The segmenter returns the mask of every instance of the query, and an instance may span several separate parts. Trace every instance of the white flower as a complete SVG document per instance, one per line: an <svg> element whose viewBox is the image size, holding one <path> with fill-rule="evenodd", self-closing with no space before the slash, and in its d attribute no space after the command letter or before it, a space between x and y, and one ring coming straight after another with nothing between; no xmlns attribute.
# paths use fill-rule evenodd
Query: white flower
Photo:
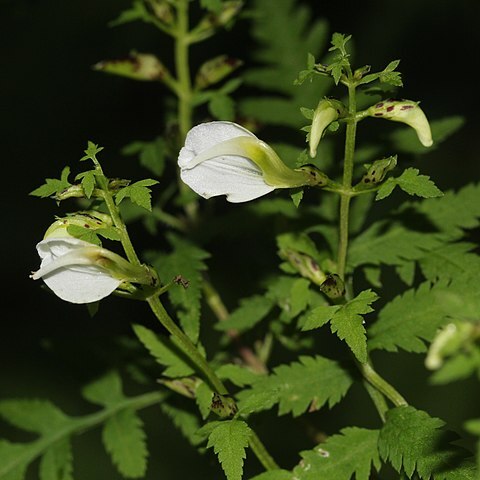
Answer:
<svg viewBox="0 0 480 480"><path fill-rule="evenodd" d="M66 236L64 237L48 237L37 244L37 250L42 261L40 269L32 274L31 278L35 280L42 278L48 287L60 298L71 303L81 304L94 302L109 296L123 281L113 276L108 269L102 266L102 258L104 258L105 250L88 242L75 238Z"/></svg>
<svg viewBox="0 0 480 480"><path fill-rule="evenodd" d="M419 140L423 146L428 147L432 146L433 142L430 126L428 120L423 111L418 105L418 103L410 100L398 100L390 99L378 103L368 109L369 115L376 118L382 118L393 121L405 123L411 127L416 131Z"/></svg>
<svg viewBox="0 0 480 480"><path fill-rule="evenodd" d="M228 202L236 203L249 201L269 193L277 188L291 188L306 185L318 185L326 183L325 176L312 167L304 167L294 170L286 166L270 146L258 139L255 135L239 125L229 122L217 121L197 125L188 132L184 146L180 151L178 161L181 179L194 191L205 198L226 194Z"/></svg>

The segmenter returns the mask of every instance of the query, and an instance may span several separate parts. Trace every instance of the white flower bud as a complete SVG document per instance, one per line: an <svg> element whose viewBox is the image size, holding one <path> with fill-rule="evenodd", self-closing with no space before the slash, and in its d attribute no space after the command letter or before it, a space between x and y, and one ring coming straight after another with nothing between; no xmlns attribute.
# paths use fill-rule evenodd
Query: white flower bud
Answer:
<svg viewBox="0 0 480 480"><path fill-rule="evenodd" d="M377 103L368 109L368 114L375 118L382 118L393 121L404 123L415 129L420 142L426 147L430 147L433 143L431 131L429 123L424 113L417 102L409 100L398 100L390 99Z"/></svg>

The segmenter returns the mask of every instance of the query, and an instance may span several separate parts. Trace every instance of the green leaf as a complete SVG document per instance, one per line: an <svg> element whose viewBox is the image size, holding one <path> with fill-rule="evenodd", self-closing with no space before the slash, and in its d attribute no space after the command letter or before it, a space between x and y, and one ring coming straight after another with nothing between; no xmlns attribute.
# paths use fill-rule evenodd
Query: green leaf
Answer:
<svg viewBox="0 0 480 480"><path fill-rule="evenodd" d="M331 407L341 400L348 390L352 382L350 375L334 361L320 356L313 357L301 356L298 361L288 365L281 365L275 368L270 376L261 376L250 389L246 389L238 394L239 401L238 406L241 413L247 414L272 408L275 404L279 404L279 415L290 413L295 417L300 415L310 408L316 410L327 404Z"/></svg>
<svg viewBox="0 0 480 480"><path fill-rule="evenodd" d="M205 382L201 381L198 384L195 390L195 400L198 407L201 415L204 420L209 416L211 409L212 400L213 396L213 392L209 386Z"/></svg>
<svg viewBox="0 0 480 480"><path fill-rule="evenodd" d="M417 260L423 257L427 252L444 244L444 237L436 233L426 233L409 230L402 226L397 224L391 224L387 221L380 221L375 223L352 241L349 251L349 255L348 262L351 269L367 264L376 265L384 264L389 265L402 265L406 261Z"/></svg>
<svg viewBox="0 0 480 480"><path fill-rule="evenodd" d="M235 309L225 321L219 322L215 325L215 329L222 331L233 329L242 332L250 329L266 317L273 307L273 301L267 297L259 295L254 295L254 296L241 299L239 307Z"/></svg>
<svg viewBox="0 0 480 480"><path fill-rule="evenodd" d="M441 385L456 381L463 380L476 373L480 378L480 347L473 345L465 352L456 353L455 355L445 361L443 365L436 371L433 374L430 378L431 383L437 385Z"/></svg>
<svg viewBox="0 0 480 480"><path fill-rule="evenodd" d="M233 364L227 364L220 366L216 371L217 376L223 380L229 380L237 386L244 387L253 383L259 379L259 374L254 372L248 368L239 365Z"/></svg>
<svg viewBox="0 0 480 480"><path fill-rule="evenodd" d="M419 175L419 170L414 168L408 168L403 172L401 176L396 178L390 177L382 184L377 192L376 200L380 200L385 198L390 195L396 186L398 186L407 193L411 195L415 195L426 198L439 197L443 195L443 194L435 185L427 175Z"/></svg>
<svg viewBox="0 0 480 480"><path fill-rule="evenodd" d="M294 0L277 0L273 2L266 2L262 0L254 0L252 7L256 14L252 20L252 36L257 46L253 52L253 59L258 67L248 69L243 76L246 85L254 88L259 94L242 99L239 103L240 114L274 125L283 125L297 129L303 127L304 119L299 112L300 107L307 106L313 108L318 102L318 98L327 94L331 82L320 82L314 77L312 88L298 88L294 83L297 72L304 69L307 53L312 57L323 55L328 41L328 23L323 19L313 20L311 9L306 5L300 5ZM288 35L279 35L279 32L288 32Z"/></svg>
<svg viewBox="0 0 480 480"><path fill-rule="evenodd" d="M148 451L147 451L145 434L143 428L143 423L136 413L133 409L124 409L115 415L109 418L104 425L102 433L102 438L106 449L110 455L114 464L122 475L127 478L142 478L146 472Z"/></svg>
<svg viewBox="0 0 480 480"><path fill-rule="evenodd" d="M292 473L288 471L278 469L280 470L272 470L261 473L261 474L251 478L250 480L292 480Z"/></svg>
<svg viewBox="0 0 480 480"><path fill-rule="evenodd" d="M100 146L88 140L87 144L87 148L88 149L84 150L85 155L79 159L81 160L79 161L91 160L95 163L97 162L96 155L105 148Z"/></svg>
<svg viewBox="0 0 480 480"><path fill-rule="evenodd" d="M426 351L425 342L431 340L439 327L445 323L445 313L437 298L438 292L443 286L439 284L432 288L430 282L425 282L416 289L411 289L396 297L381 310L377 320L370 328L368 332L370 339L368 343L370 349L384 349L390 351L397 351L399 347L410 352L422 352Z"/></svg>
<svg viewBox="0 0 480 480"><path fill-rule="evenodd" d="M74 237L96 245L101 247L102 243L97 234L97 230L94 231L88 228L83 227L78 225L69 225L67 228L67 233Z"/></svg>
<svg viewBox="0 0 480 480"><path fill-rule="evenodd" d="M30 399L12 399L10 400L2 400L0 403L0 416L13 425L21 429L40 434L44 434L69 422L69 418L57 407L48 400Z"/></svg>
<svg viewBox="0 0 480 480"><path fill-rule="evenodd" d="M122 391L122 385L120 375L115 371L111 371L98 379L90 383L82 389L82 393L83 397L92 403L104 406L112 405L120 402L125 399L125 397Z"/></svg>
<svg viewBox="0 0 480 480"><path fill-rule="evenodd" d="M167 368L161 373L165 376L173 378L183 377L193 375L194 371L179 346L175 341L173 337L167 338L156 334L142 325L134 324L132 328L138 338L159 364Z"/></svg>
<svg viewBox="0 0 480 480"><path fill-rule="evenodd" d="M73 480L73 458L70 441L67 439L63 439L48 448L42 458L39 468L40 480Z"/></svg>
<svg viewBox="0 0 480 480"><path fill-rule="evenodd" d="M38 454L35 443L25 444L12 443L5 440L0 440L0 478L3 480L24 480L26 470L29 464Z"/></svg>
<svg viewBox="0 0 480 480"><path fill-rule="evenodd" d="M426 216L429 222L436 228L450 237L450 239L458 239L464 235L464 229L469 229L476 228L480 223L480 183L467 185L457 191L447 191L443 197L420 202L410 202L406 204L406 208L413 208L415 212Z"/></svg>
<svg viewBox="0 0 480 480"><path fill-rule="evenodd" d="M348 427L341 430L340 434L329 437L325 442L320 444L312 450L301 452L302 460L301 464L292 471L298 480L314 480L321 479L350 480L354 474L356 480L369 480L372 467L379 472L381 464L377 447L379 431L353 427Z"/></svg>
<svg viewBox="0 0 480 480"><path fill-rule="evenodd" d="M144 180L138 181L119 190L115 197L115 201L118 206L125 198L129 198L132 202L149 211L152 209L151 204L151 189L147 187L158 184L158 181L151 179L146 179Z"/></svg>
<svg viewBox="0 0 480 480"><path fill-rule="evenodd" d="M151 16L146 7L145 3L141 0L134 0L132 7L122 11L116 19L109 22L109 26L117 26L139 20L149 23L151 20Z"/></svg>
<svg viewBox="0 0 480 480"><path fill-rule="evenodd" d="M375 293L369 289L362 292L353 299L343 305L337 306L319 306L312 310L307 316L302 326L303 331L315 329L320 327L330 321L332 333L336 333L341 340L345 340L348 345L358 360L362 363L367 362L367 351L366 332L363 325L364 321L362 315L372 312L374 310L369 306L379 298Z"/></svg>
<svg viewBox="0 0 480 480"><path fill-rule="evenodd" d="M381 457L386 461L390 462L397 472L401 473L402 467L409 478L416 472L421 479L430 479L432 475L437 479L452 478L463 478L459 476L455 477L458 466L468 455L460 448L455 446L450 443L457 439L456 435L451 432L443 430L444 422L437 418L430 417L427 413L409 406L404 406L388 410L386 414L386 422L380 432L378 444ZM464 465L462 469L468 470L468 465Z"/></svg>
<svg viewBox="0 0 480 480"><path fill-rule="evenodd" d="M159 273L164 282L170 281L178 275L181 275L184 279L188 281L188 287L184 288L180 286L174 287L169 289L168 294L171 302L176 309L181 324L186 334L190 337L192 341L197 342L200 330L200 324L202 289L203 277L202 272L207 268L204 260L210 256L206 251L177 236L171 234L166 236L173 248L172 253L152 256L150 254L151 262Z"/></svg>
<svg viewBox="0 0 480 480"><path fill-rule="evenodd" d="M96 184L95 175L96 177L96 173L93 169L85 172L81 173L76 176L75 180L82 179L81 184L84 190L86 198L90 198L92 194Z"/></svg>
<svg viewBox="0 0 480 480"><path fill-rule="evenodd" d="M243 475L243 464L246 457L245 449L248 446L251 430L245 422L238 420L226 420L228 421L219 422L210 434L208 440L207 448L213 448L223 469L228 480L241 480Z"/></svg>
<svg viewBox="0 0 480 480"><path fill-rule="evenodd" d="M200 421L197 414L178 406L178 402L176 398L174 403L163 402L160 406L162 410L172 421L175 426L192 445L196 446L202 441L196 434L196 433L200 427Z"/></svg>
<svg viewBox="0 0 480 480"><path fill-rule="evenodd" d="M70 173L70 168L67 166L62 170L60 179L55 179L47 178L46 183L29 193L30 195L39 197L44 198L52 196L57 194L71 186L71 183L67 180Z"/></svg>
<svg viewBox="0 0 480 480"><path fill-rule="evenodd" d="M399 86L399 87L403 85L400 72L395 71L399 64L401 60L396 60L389 63L383 71L366 75L358 82L358 86L359 85L370 83L378 79L381 83L385 83L389 84L393 86Z"/></svg>
<svg viewBox="0 0 480 480"><path fill-rule="evenodd" d="M235 118L235 104L233 100L230 96L222 94L215 94L211 99L208 105L209 110L213 117L220 120L231 121Z"/></svg>
<svg viewBox="0 0 480 480"><path fill-rule="evenodd" d="M467 274L472 271L480 271L480 256L470 252L477 247L474 243L456 242L457 243L447 244L434 249L426 253L419 263L423 274L427 280L436 281L442 279L449 280Z"/></svg>

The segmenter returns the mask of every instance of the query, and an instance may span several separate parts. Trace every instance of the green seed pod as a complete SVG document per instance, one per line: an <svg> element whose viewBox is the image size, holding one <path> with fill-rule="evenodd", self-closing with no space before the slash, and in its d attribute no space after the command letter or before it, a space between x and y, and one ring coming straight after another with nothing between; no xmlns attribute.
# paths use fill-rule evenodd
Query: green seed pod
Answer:
<svg viewBox="0 0 480 480"><path fill-rule="evenodd" d="M195 83L196 88L203 89L220 81L231 73L243 64L241 60L229 57L226 55L221 55L207 61L203 64L201 66L196 74Z"/></svg>
<svg viewBox="0 0 480 480"><path fill-rule="evenodd" d="M375 185L383 181L386 177L387 173L395 168L397 164L397 155L386 158L374 161L372 165L370 165L366 174L362 178L361 182L364 184L371 184Z"/></svg>
<svg viewBox="0 0 480 480"><path fill-rule="evenodd" d="M329 274L325 280L320 287L320 290L329 298L333 300L339 299L345 295L345 286L343 281L338 274Z"/></svg>
<svg viewBox="0 0 480 480"><path fill-rule="evenodd" d="M210 408L212 412L213 412L222 418L230 418L234 416L237 412L238 408L233 398L225 395L221 395L214 392Z"/></svg>

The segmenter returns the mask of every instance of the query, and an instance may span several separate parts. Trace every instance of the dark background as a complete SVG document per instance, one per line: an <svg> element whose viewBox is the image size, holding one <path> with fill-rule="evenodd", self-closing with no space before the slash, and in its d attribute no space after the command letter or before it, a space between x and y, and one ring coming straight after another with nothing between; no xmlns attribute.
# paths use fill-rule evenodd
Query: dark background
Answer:
<svg viewBox="0 0 480 480"><path fill-rule="evenodd" d="M104 146L108 165L115 174L133 171L132 160L118 155L120 148L134 139L150 140L162 131L163 89L151 84L130 81L97 73L89 67L101 59L123 56L131 49L168 52L170 44L152 28L137 23L111 29L106 24L130 3L125 0L13 0L0 2L1 61L0 90L2 177L2 313L0 337L0 398L30 396L51 398L70 414L83 414L90 408L78 400L78 388L112 362L109 352L116 334L129 331L130 317L141 315L143 307L113 298L103 300L100 315L90 319L83 307L68 304L51 297L27 276L39 263L34 247L59 210L53 202L30 197L28 193L42 183L45 177L57 177L65 164L74 166L89 139ZM431 175L443 190L460 187L467 182L479 180L478 144L479 136L477 67L480 43L480 2L473 0L411 0L323 1L304 2L330 22L331 31L353 34L357 50L356 63L381 68L392 59L400 58L406 97L422 100L422 106L432 119L452 115L464 115L466 125L437 150L422 157L421 171ZM420 357L403 354L402 361L389 372L390 378L414 405L446 420L455 428L461 428L461 421L479 414L478 397L472 381L459 382L455 387L430 387ZM169 421L147 412L144 418L156 425L149 434L154 457L147 478L182 478L188 475L191 463L198 465L197 478L211 477L210 460L206 458L198 464L197 455L172 429ZM82 449L75 466L79 479L117 478L104 454L94 455L101 450L98 433L92 432L77 441ZM241 58L248 21L243 20L219 42L209 44L212 50L232 51ZM387 368L390 356L379 357L380 369ZM370 406L365 406L365 423L373 416ZM0 433L12 434L6 425L0 424Z"/></svg>

